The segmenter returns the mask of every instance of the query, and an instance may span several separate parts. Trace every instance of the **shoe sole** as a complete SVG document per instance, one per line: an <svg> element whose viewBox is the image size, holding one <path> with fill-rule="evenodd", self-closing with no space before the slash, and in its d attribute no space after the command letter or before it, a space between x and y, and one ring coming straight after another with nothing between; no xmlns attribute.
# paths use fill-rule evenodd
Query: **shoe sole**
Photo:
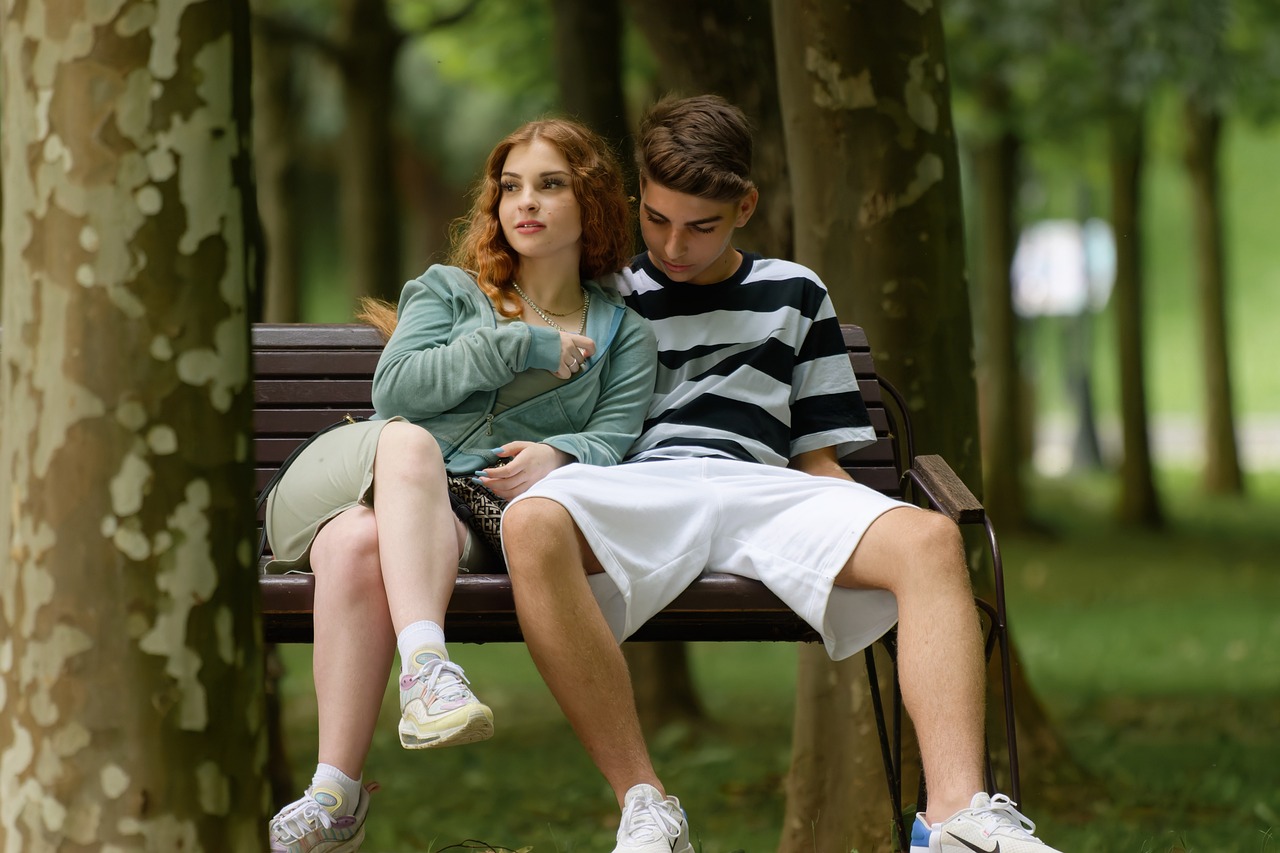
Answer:
<svg viewBox="0 0 1280 853"><path fill-rule="evenodd" d="M482 741L491 738L494 730L492 718L481 708L473 708L464 722L451 728L427 733L420 733L410 724L407 731L403 719L399 728L399 737L402 747L406 749L422 749L461 745Z"/></svg>
<svg viewBox="0 0 1280 853"><path fill-rule="evenodd" d="M358 853L365 838L365 829L363 824L353 837L344 841L339 841L322 842L317 846L308 849L314 853ZM289 848L278 848L273 845L272 851Z"/></svg>

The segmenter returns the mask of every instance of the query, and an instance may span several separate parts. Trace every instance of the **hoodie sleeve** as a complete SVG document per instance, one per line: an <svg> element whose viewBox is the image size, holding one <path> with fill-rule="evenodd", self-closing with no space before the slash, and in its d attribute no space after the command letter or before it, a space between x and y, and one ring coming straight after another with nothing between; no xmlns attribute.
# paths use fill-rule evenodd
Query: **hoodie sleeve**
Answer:
<svg viewBox="0 0 1280 853"><path fill-rule="evenodd" d="M608 363L600 366L607 369L601 378L602 388L600 397L586 426L579 432L547 437L543 442L569 454L580 462L598 465L611 465L620 462L633 442L640 434L653 393L657 370L657 348L655 336L648 322L630 309L625 309L625 314L617 336L609 351Z"/></svg>
<svg viewBox="0 0 1280 853"><path fill-rule="evenodd" d="M492 391L510 382L517 373L536 368L555 370L560 352L558 332L518 322L494 326L475 295L463 289L476 287L467 274L458 268L435 265L403 287L397 313L397 325L380 358L373 377L372 402L380 417L399 415L414 421L426 420L452 409L477 391Z"/></svg>

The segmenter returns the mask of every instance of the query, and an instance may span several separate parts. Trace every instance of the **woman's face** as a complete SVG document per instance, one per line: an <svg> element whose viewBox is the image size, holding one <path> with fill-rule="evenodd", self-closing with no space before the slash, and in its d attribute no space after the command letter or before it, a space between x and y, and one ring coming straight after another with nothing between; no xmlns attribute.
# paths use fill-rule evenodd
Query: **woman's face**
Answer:
<svg viewBox="0 0 1280 853"><path fill-rule="evenodd" d="M576 265L581 248L581 210L572 187L570 165L557 147L541 139L515 146L508 152L500 177L500 197L498 210L501 227L509 244L523 258L545 259L563 254Z"/></svg>

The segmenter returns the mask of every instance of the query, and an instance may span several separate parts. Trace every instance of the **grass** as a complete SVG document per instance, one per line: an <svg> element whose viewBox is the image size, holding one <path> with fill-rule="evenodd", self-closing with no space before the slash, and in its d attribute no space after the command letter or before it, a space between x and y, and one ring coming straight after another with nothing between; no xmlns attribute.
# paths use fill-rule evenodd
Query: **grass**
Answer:
<svg viewBox="0 0 1280 853"><path fill-rule="evenodd" d="M1173 524L1161 534L1122 529L1110 521L1114 486L1103 476L1036 481L1036 512L1053 529L1050 535L1002 537L1010 572L1011 623L1029 678L1070 751L1093 781L1067 790L1025 789L1028 810L1046 839L1070 853L1280 853L1280 645L1280 534L1274 522L1280 507L1280 474L1253 475L1250 501L1204 498L1186 473L1164 472L1161 480ZM394 698L390 688L366 775L383 783L369 825L368 853L439 851L468 839L539 853L610 850L617 816L610 794L577 743L520 646L460 646L455 652L498 718L497 735L485 745L423 753L404 752L395 741ZM668 728L650 740L665 780L687 805L703 853L775 850L780 830L794 686L794 650L784 644L693 645L694 676L715 724L704 729ZM308 646L285 647L289 744L299 776L313 767L315 727Z"/></svg>

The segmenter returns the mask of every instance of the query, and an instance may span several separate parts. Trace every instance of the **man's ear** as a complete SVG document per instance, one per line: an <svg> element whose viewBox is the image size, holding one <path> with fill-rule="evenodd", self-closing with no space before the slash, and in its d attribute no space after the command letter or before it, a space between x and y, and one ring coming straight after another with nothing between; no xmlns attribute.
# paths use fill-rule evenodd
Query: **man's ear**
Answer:
<svg viewBox="0 0 1280 853"><path fill-rule="evenodd" d="M759 196L758 190L753 187L747 194L742 197L737 206L737 215L734 224L734 228L740 228L746 225L753 215L757 207Z"/></svg>

